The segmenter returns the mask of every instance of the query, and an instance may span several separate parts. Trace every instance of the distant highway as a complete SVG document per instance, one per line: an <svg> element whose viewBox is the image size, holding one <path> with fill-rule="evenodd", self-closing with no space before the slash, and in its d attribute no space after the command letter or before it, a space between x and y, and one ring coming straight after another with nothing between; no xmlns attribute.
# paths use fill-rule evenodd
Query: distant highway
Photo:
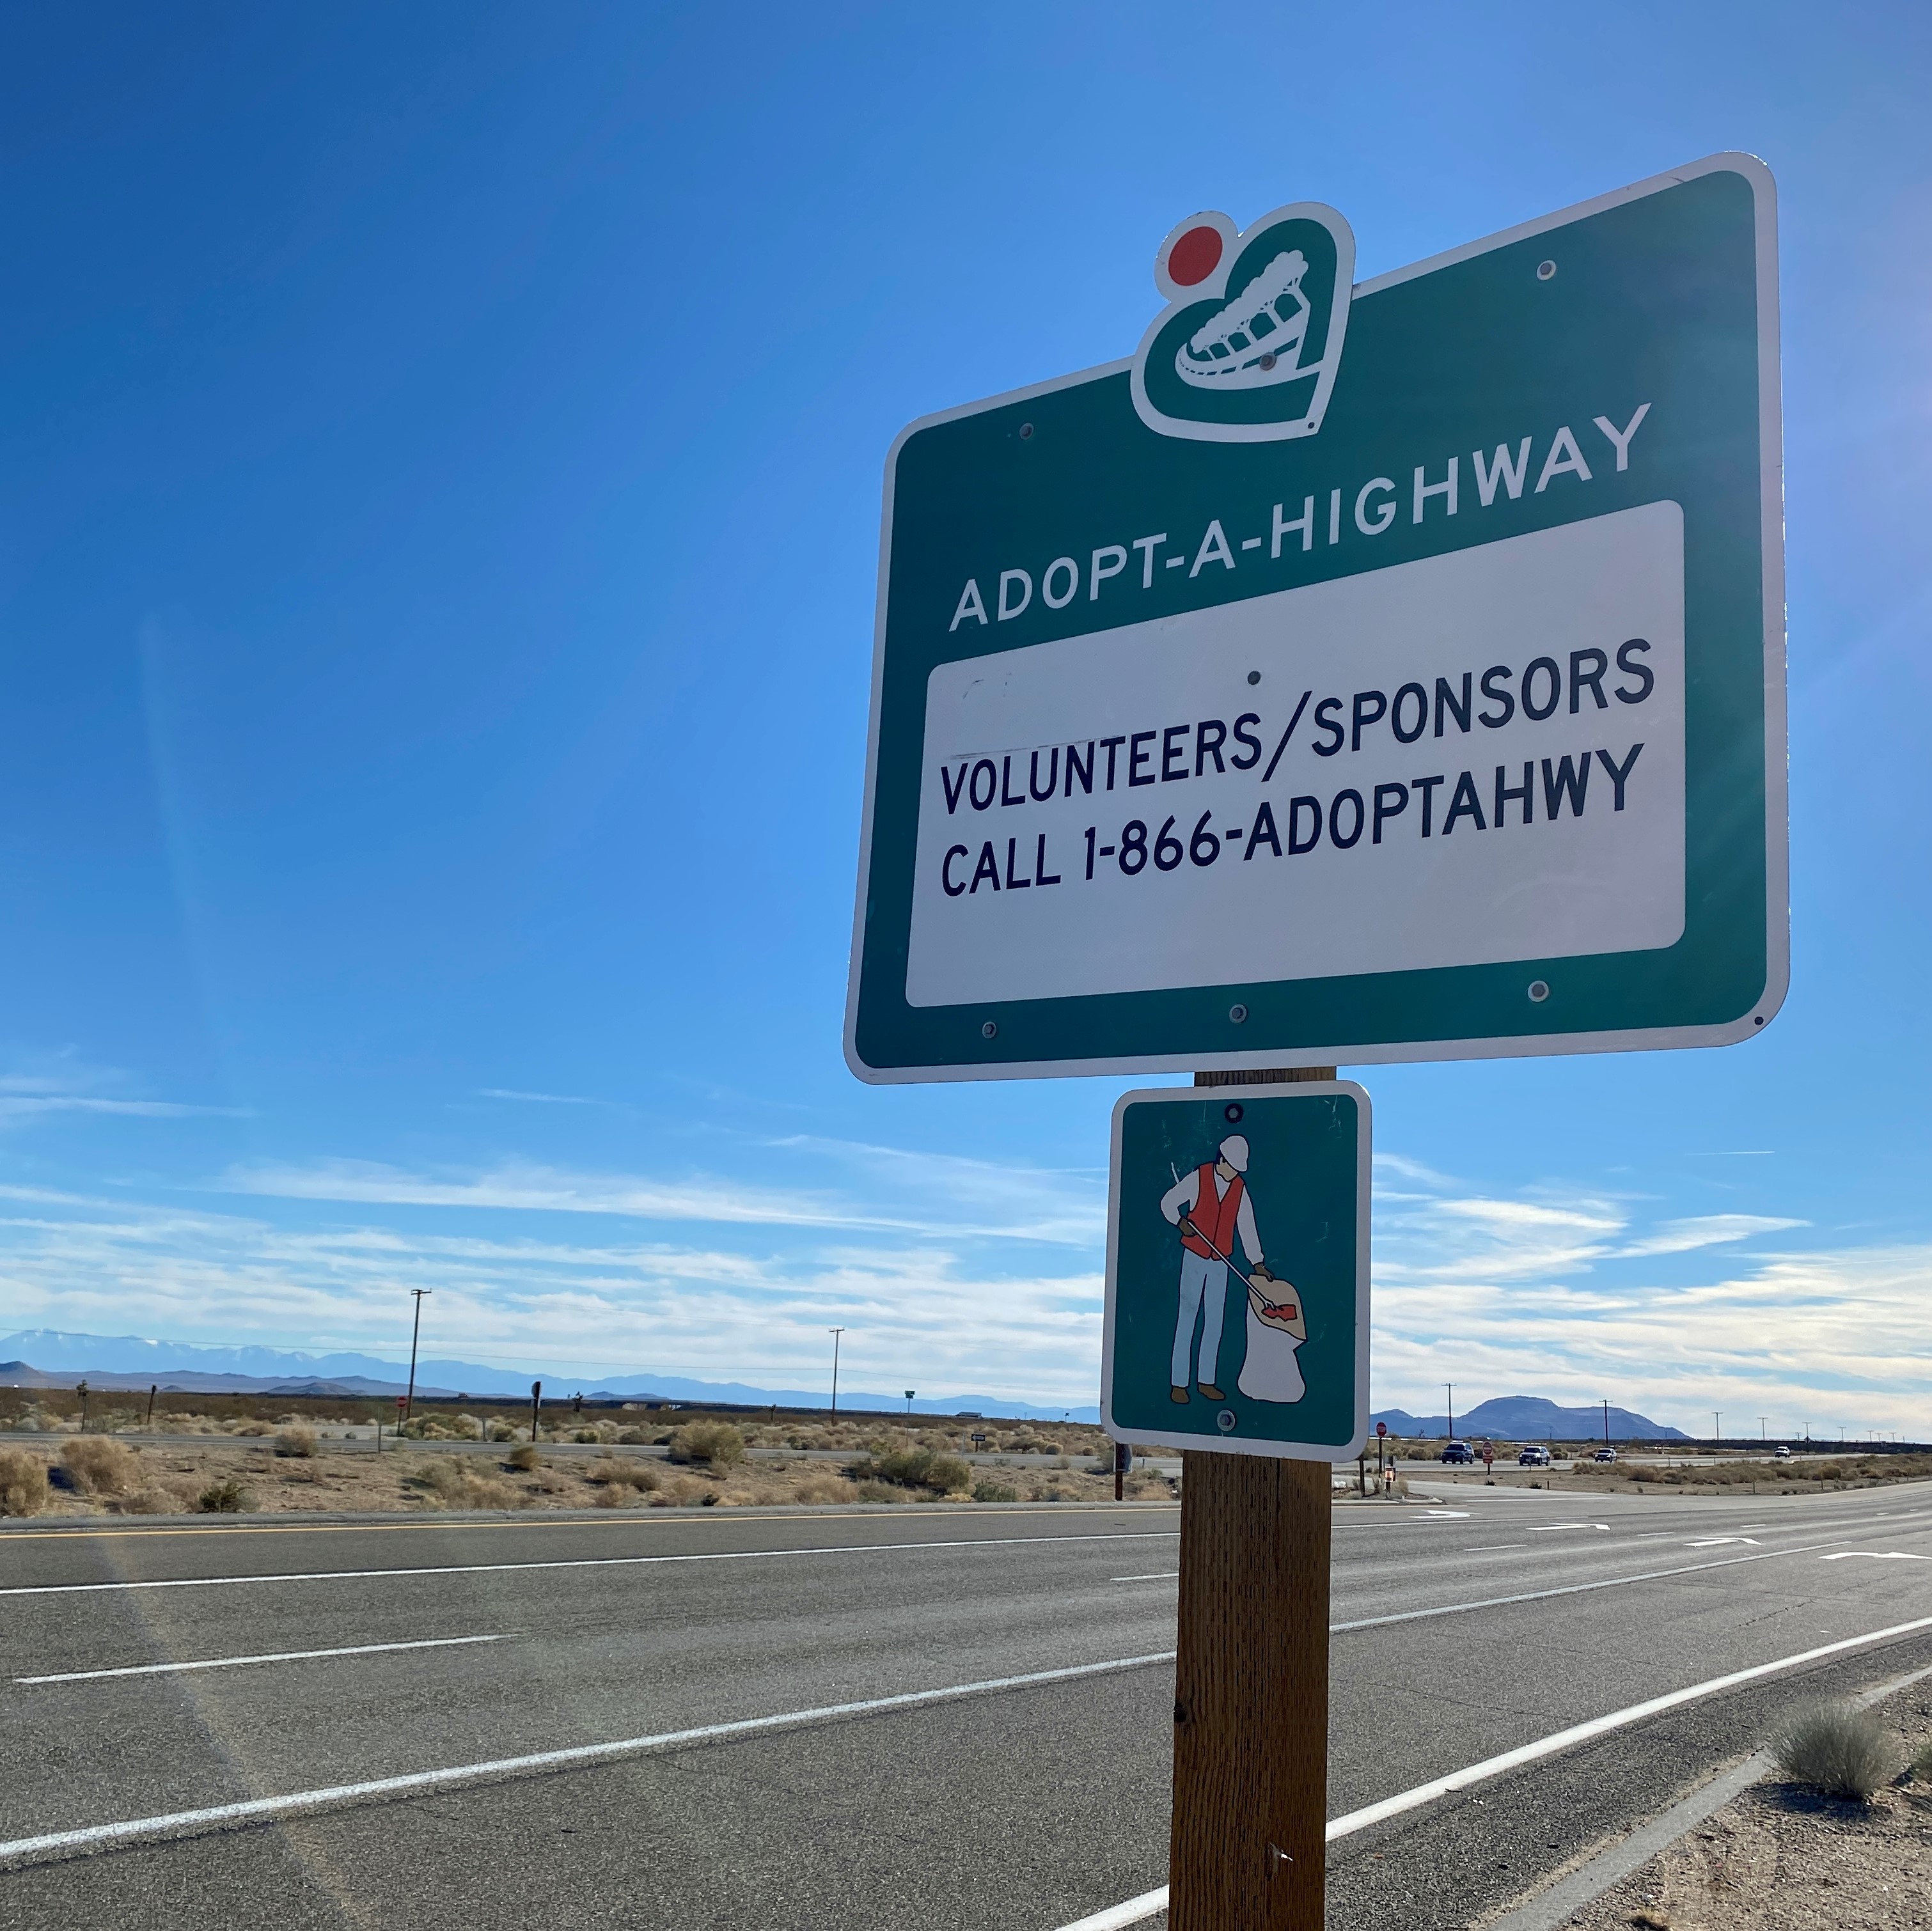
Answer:
<svg viewBox="0 0 1932 1931"><path fill-rule="evenodd" d="M30 1931L84 1924L521 1928L532 1922L776 1931L959 1924L980 1931L1052 1931L1150 1891L1165 1878L1177 1511L1147 1504L605 1515L596 1518L68 1528L33 1522L0 1531L0 1922ZM1342 1819L1396 1798L1408 1805L1333 1846L1330 1924L1421 1931L1460 1925L1758 1744L1776 1712L1802 1691L1873 1683L1932 1661L1932 1489L1920 1484L1810 1498L1610 1498L1432 1483L1412 1466L1416 1501L1337 1508L1330 1807ZM1430 1782L1654 1697L1824 1648L1829 1656L1695 1699L1448 1796L1427 1798Z"/></svg>

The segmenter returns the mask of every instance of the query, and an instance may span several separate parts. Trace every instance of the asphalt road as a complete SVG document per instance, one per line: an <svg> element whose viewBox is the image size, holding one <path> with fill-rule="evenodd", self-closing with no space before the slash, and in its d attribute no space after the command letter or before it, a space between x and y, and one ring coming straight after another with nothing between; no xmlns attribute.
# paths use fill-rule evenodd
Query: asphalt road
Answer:
<svg viewBox="0 0 1932 1931"><path fill-rule="evenodd" d="M1049 1931L1158 1885L1165 1873L1177 1512L1150 1505L601 1516L595 1519L14 1529L0 1533L0 1924L512 1927L559 1918L588 1927L902 1927L913 1924ZM1652 1696L1932 1614L1932 1486L1807 1498L1637 1499L1444 1486L1438 1504L1342 1505L1336 1516L1330 1812L1337 1816ZM1776 1714L1803 1693L1861 1687L1932 1661L1930 1628L1700 1699L1346 1837L1331 1850L1330 1924L1414 1931L1461 1925L1759 1744ZM444 1784L345 1794L308 1811L6 1852L24 1840L574 1748L656 1738L656 1746Z"/></svg>

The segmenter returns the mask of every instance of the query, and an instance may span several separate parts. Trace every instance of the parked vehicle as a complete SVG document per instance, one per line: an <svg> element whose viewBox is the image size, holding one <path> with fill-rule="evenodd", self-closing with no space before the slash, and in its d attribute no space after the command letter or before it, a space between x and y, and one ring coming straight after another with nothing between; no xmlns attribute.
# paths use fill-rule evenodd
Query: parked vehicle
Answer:
<svg viewBox="0 0 1932 1931"><path fill-rule="evenodd" d="M1472 1465L1476 1457L1468 1443L1451 1439L1447 1443L1440 1458L1444 1464Z"/></svg>
<svg viewBox="0 0 1932 1931"><path fill-rule="evenodd" d="M1548 1467L1551 1465L1551 1456L1548 1447L1540 1445L1532 1444L1523 1447L1519 1456L1519 1465L1524 1467Z"/></svg>
<svg viewBox="0 0 1932 1931"><path fill-rule="evenodd" d="M1614 1448L1607 1446L1597 1449L1592 1459L1598 1463L1615 1463L1617 1459L1617 1452Z"/></svg>

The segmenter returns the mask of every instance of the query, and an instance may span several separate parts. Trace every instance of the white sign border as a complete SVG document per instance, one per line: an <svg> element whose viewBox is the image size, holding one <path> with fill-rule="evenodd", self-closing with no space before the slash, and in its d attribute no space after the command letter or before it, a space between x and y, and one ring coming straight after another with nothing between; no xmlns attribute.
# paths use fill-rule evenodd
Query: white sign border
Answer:
<svg viewBox="0 0 1932 1931"><path fill-rule="evenodd" d="M1100 1410L1102 1428L1112 1440L1134 1444L1180 1445L1186 1450L1330 1463L1354 1460L1361 1453L1371 1430L1369 1404L1372 1109L1367 1091L1352 1081L1280 1082L1264 1086L1136 1089L1120 1095L1112 1112ZM1232 1096L1246 1104L1342 1095L1352 1096L1358 1105L1357 1186L1356 1353L1354 1366L1355 1430L1345 1444L1294 1443L1124 1429L1111 1416L1112 1364L1114 1339L1122 1139L1126 1111L1136 1103L1183 1104Z"/></svg>
<svg viewBox="0 0 1932 1931"><path fill-rule="evenodd" d="M1252 1048L1238 1051L880 1068L864 1063L856 1049L859 999L871 876L895 486L898 457L908 439L925 429L1132 370L1132 356L915 418L893 439L885 464L864 796L844 1040L847 1066L860 1081L874 1085L1384 1063L1540 1057L1724 1045L1756 1036L1780 1010L1789 988L1790 958L1786 611L1784 548L1784 479L1775 181L1767 165L1754 154L1724 151L1438 254L1355 286L1351 301L1713 173L1737 172L1751 184L1754 201L1757 289L1764 663L1766 981L1750 1012L1720 1024L1459 1039Z"/></svg>

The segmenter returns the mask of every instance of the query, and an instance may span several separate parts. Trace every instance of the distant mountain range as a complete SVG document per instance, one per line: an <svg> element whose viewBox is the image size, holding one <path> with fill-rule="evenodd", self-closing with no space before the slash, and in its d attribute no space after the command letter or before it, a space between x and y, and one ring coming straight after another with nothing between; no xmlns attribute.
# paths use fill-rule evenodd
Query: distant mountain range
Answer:
<svg viewBox="0 0 1932 1931"><path fill-rule="evenodd" d="M253 1346L220 1348L42 1330L0 1335L0 1387L70 1387L79 1375L102 1390L142 1390L158 1384L164 1392L334 1395L382 1398L401 1394L406 1386L406 1366L356 1352L316 1354ZM429 1399L468 1396L527 1399L532 1380L540 1374L550 1396L666 1399L686 1402L816 1408L827 1406L827 1393L649 1375L597 1378L490 1367L455 1360L424 1358L418 1363L416 1393ZM968 1394L914 1399L914 1412L946 1416L965 1413L1004 1419L1098 1422L1098 1406L1053 1406ZM904 1396L842 1388L840 1408L877 1412L904 1411Z"/></svg>
<svg viewBox="0 0 1932 1931"><path fill-rule="evenodd" d="M1562 1408L1544 1398L1519 1396L1490 1399L1455 1417L1456 1438L1518 1441L1601 1440L1606 1433L1606 1414L1603 1407ZM1612 1405L1608 1410L1607 1432L1612 1440L1690 1440L1680 1429L1652 1421L1641 1415ZM1450 1432L1448 1416L1418 1417L1398 1408L1377 1413L1372 1420L1387 1423L1390 1435L1412 1438L1447 1438Z"/></svg>
<svg viewBox="0 0 1932 1931"><path fill-rule="evenodd" d="M354 1351L320 1354L253 1346L221 1348L37 1329L0 1336L0 1387L70 1387L78 1376L101 1390L144 1390L158 1384L164 1391L392 1397L404 1392L407 1370L390 1361ZM538 1369L512 1370L442 1357L419 1361L416 1392L428 1399L527 1399L532 1379L540 1373L549 1396L665 1399L688 1403L818 1408L827 1405L826 1393L658 1375L584 1378ZM1512 1441L1601 1439L1605 1431L1602 1408L1563 1408L1540 1397L1495 1397L1455 1416L1458 1437ZM970 1394L914 1399L914 1412L938 1415L976 1414L992 1418L1098 1423L1097 1405L1054 1407ZM1613 1440L1689 1440L1683 1432L1613 1405L1609 1411L1609 1434ZM1449 1418L1388 1408L1373 1416L1396 1436L1446 1438ZM840 1407L874 1412L904 1411L904 1396L842 1388Z"/></svg>

